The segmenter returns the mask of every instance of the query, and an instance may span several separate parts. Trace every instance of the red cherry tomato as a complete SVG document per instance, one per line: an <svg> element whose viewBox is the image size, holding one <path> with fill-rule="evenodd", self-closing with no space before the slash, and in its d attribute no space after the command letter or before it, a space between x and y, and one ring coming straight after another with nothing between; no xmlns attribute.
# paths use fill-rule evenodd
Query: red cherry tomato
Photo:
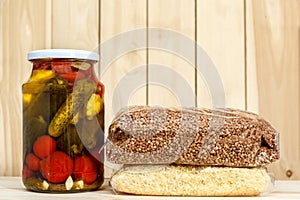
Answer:
<svg viewBox="0 0 300 200"><path fill-rule="evenodd" d="M25 160L26 164L27 165L29 169L34 171L39 170L40 166L40 159L32 153L31 153L27 155Z"/></svg>
<svg viewBox="0 0 300 200"><path fill-rule="evenodd" d="M75 161L74 172L74 177L77 179L81 179L85 182L83 183L89 184L93 183L96 180L97 176L97 167L95 163L87 156L80 156L82 157L78 157Z"/></svg>
<svg viewBox="0 0 300 200"><path fill-rule="evenodd" d="M22 178L25 179L32 177L34 173L33 173L32 169L31 171L27 165L26 164L23 168L22 173Z"/></svg>
<svg viewBox="0 0 300 200"><path fill-rule="evenodd" d="M55 152L56 148L56 141L51 137L47 135L42 135L44 136L40 136L35 142L33 146L33 150L36 156L42 159L43 158L45 158L54 152Z"/></svg>
<svg viewBox="0 0 300 200"><path fill-rule="evenodd" d="M43 159L40 163L40 169L42 176L50 182L53 183L62 183L66 181L68 177L72 174L73 168L73 160L65 153L61 151L56 151L45 159Z"/></svg>

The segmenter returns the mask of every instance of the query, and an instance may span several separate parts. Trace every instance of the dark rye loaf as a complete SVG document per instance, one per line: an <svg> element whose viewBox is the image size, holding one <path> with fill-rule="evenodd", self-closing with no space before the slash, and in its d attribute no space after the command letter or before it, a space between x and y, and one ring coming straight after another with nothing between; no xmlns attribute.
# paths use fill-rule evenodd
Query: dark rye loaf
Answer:
<svg viewBox="0 0 300 200"><path fill-rule="evenodd" d="M134 106L120 112L110 126L106 149L107 161L116 164L168 164L170 163L192 165L226 166L237 167L252 167L265 166L270 163L279 159L279 133L266 121L257 115L253 113L235 109L209 109L187 108L169 108L142 106Z"/></svg>

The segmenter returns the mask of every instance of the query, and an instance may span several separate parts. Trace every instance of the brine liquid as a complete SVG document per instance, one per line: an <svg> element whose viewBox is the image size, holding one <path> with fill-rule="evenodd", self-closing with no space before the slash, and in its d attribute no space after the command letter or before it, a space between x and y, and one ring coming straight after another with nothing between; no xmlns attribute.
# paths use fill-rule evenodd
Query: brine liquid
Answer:
<svg viewBox="0 0 300 200"><path fill-rule="evenodd" d="M40 83L30 82L23 85L23 172L22 174L23 182L27 189L42 192L73 192L98 189L103 184L103 155L102 148L104 141L104 105L102 97L93 94L88 97L88 100L80 105L76 105L76 102L71 101L72 91L69 85L53 77L51 80ZM55 128L62 128L62 132L56 135L50 135L49 130L52 120L56 120ZM68 111L66 108L72 108L78 106L78 111L74 112Z"/></svg>

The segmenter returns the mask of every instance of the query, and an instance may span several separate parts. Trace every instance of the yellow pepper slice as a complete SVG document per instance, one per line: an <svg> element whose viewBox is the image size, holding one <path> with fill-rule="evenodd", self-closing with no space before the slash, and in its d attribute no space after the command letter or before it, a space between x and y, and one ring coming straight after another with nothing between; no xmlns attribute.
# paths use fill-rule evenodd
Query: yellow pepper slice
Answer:
<svg viewBox="0 0 300 200"><path fill-rule="evenodd" d="M23 104L24 108L28 108L26 107L30 104L33 97L33 95L29 93L25 93L24 95L23 93Z"/></svg>
<svg viewBox="0 0 300 200"><path fill-rule="evenodd" d="M100 112L104 105L104 101L101 97L100 95L96 94L92 94L92 95L89 100L86 107L86 113L87 119L92 120L94 116Z"/></svg>
<svg viewBox="0 0 300 200"><path fill-rule="evenodd" d="M41 82L39 83L45 82L50 79L54 77L55 77L55 73L51 70L34 70L29 81L32 82Z"/></svg>

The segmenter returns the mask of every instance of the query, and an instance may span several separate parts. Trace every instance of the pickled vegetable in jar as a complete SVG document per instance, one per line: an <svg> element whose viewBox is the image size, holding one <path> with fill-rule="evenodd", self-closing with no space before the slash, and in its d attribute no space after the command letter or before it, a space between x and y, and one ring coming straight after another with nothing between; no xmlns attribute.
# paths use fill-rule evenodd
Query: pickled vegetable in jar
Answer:
<svg viewBox="0 0 300 200"><path fill-rule="evenodd" d="M23 99L23 164L22 179L26 188L33 191L44 192L76 192L94 190L98 189L103 183L104 179L103 152L102 152L104 141L104 86L97 78L94 71L94 65L99 59L99 55L93 52L78 50L55 49L33 51L28 53L28 60L33 63L32 73L28 81L22 85Z"/></svg>

